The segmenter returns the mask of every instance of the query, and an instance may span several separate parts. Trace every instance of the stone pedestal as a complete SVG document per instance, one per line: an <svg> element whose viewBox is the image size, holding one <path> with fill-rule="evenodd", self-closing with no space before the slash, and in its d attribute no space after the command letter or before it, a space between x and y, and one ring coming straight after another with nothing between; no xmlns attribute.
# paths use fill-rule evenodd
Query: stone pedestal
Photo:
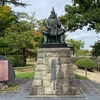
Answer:
<svg viewBox="0 0 100 100"><path fill-rule="evenodd" d="M81 94L80 90L75 81L73 70L71 62L70 48L66 48L68 47L64 48L41 48L38 50L37 61L37 65L35 75L30 92L31 95L79 95Z"/></svg>

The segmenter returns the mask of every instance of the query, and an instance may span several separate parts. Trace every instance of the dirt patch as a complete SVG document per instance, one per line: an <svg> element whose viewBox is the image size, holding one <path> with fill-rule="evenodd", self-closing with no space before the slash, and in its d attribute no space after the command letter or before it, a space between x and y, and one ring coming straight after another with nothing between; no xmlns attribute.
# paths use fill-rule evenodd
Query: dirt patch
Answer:
<svg viewBox="0 0 100 100"><path fill-rule="evenodd" d="M87 75L88 79L89 79L98 83L100 83L100 73L98 72L91 72L87 71ZM79 74L80 75L85 76L85 70L79 69L74 69L75 74Z"/></svg>

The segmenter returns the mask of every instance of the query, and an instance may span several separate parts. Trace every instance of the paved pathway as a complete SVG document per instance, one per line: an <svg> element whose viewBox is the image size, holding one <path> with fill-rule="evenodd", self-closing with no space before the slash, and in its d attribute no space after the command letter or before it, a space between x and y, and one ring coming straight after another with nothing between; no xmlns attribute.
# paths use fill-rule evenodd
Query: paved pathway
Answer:
<svg viewBox="0 0 100 100"><path fill-rule="evenodd" d="M26 96L28 96L30 88L32 81L31 79L16 79L16 83L20 84L19 85L19 91L15 92L0 92L0 100L100 100L100 84L89 80L77 80L78 85L79 85L82 90L82 91L85 96L84 98L70 98L72 97L68 98L26 98Z"/></svg>

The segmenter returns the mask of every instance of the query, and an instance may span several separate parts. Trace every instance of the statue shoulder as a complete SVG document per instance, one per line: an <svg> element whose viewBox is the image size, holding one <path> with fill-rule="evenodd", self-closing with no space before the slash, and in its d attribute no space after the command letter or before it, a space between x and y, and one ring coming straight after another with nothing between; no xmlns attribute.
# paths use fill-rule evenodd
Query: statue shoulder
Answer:
<svg viewBox="0 0 100 100"><path fill-rule="evenodd" d="M46 22L46 27L49 28L50 28L50 23L49 25L50 20L50 16L46 21L45 24Z"/></svg>
<svg viewBox="0 0 100 100"><path fill-rule="evenodd" d="M58 26L61 26L61 23L58 17L57 20Z"/></svg>

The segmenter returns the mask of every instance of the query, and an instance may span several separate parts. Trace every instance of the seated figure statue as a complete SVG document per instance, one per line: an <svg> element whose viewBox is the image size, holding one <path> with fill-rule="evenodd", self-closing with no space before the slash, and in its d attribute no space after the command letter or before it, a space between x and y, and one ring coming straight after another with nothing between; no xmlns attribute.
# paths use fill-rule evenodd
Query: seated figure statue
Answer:
<svg viewBox="0 0 100 100"><path fill-rule="evenodd" d="M55 13L54 8L53 8L49 17L46 21L46 26L47 30L43 30L42 32L44 37L44 43L64 43L65 41L64 40L64 36L65 30L61 27L61 23L57 17L57 15Z"/></svg>

